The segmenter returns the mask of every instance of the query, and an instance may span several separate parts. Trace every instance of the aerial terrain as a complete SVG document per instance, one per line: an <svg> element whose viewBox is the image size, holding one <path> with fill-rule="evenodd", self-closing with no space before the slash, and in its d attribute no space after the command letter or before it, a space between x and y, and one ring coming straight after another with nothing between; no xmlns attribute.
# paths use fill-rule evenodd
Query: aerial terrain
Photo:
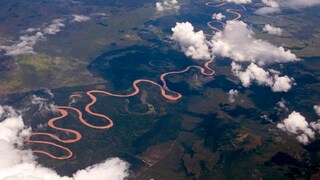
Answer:
<svg viewBox="0 0 320 180"><path fill-rule="evenodd" d="M124 179L153 180L206 180L303 179L320 180L320 0L134 0L0 0L0 180L120 180Z"/></svg>

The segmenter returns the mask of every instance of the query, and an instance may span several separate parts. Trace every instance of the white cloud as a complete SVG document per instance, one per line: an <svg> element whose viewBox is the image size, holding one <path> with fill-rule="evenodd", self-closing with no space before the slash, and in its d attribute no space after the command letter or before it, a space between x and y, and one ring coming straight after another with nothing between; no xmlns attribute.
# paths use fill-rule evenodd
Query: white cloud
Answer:
<svg viewBox="0 0 320 180"><path fill-rule="evenodd" d="M299 142L303 144L308 144L311 138L312 140L315 136L315 132L312 129L308 122L306 121L304 116L302 116L299 112L293 111L289 116L280 123L277 124L277 127L283 131L287 132L291 134L297 135L297 137L296 137Z"/></svg>
<svg viewBox="0 0 320 180"><path fill-rule="evenodd" d="M278 74L274 74L273 78L274 80L274 82L271 88L273 92L288 92L291 88L294 83L294 82L293 78L291 78L285 75L286 76L279 76Z"/></svg>
<svg viewBox="0 0 320 180"><path fill-rule="evenodd" d="M230 91L229 89L228 95L229 95L228 99L230 103L234 103L235 101L235 97L237 97L238 93L238 91L233 89L231 89Z"/></svg>
<svg viewBox="0 0 320 180"><path fill-rule="evenodd" d="M17 115L11 107L5 106L0 106L0 116L6 119L0 122L0 160L0 179L11 180L60 180L84 180L91 179L102 180L111 179L118 180L125 179L128 175L128 164L118 158L111 158L82 170L77 171L72 177L60 176L54 170L42 166L35 161L35 158L30 149L23 150L21 147L23 143L23 138L27 136L31 133L31 129L25 127L22 117Z"/></svg>
<svg viewBox="0 0 320 180"><path fill-rule="evenodd" d="M320 5L320 1L318 0L306 0L308 1L304 0L278 0L278 2L280 5L280 7L291 8L295 9L300 8L310 7L313 6Z"/></svg>
<svg viewBox="0 0 320 180"><path fill-rule="evenodd" d="M216 33L213 37L211 41L212 49L213 53L221 56L230 58L236 61L243 62L247 61L256 63L261 66L262 65L277 63L282 63L289 62L298 61L298 58L288 50L287 51L282 47L277 47L265 41L259 39L255 39L252 34L254 34L252 30L248 29L247 24L241 21L228 21L224 30Z"/></svg>
<svg viewBox="0 0 320 180"><path fill-rule="evenodd" d="M263 3L268 7L263 7L258 9L258 10L255 11L255 14L262 15L277 13L281 12L280 7L277 1L273 0L262 0L262 4Z"/></svg>
<svg viewBox="0 0 320 180"><path fill-rule="evenodd" d="M319 133L320 133L320 120L319 120L315 122L311 122L310 125L313 129Z"/></svg>
<svg viewBox="0 0 320 180"><path fill-rule="evenodd" d="M108 16L106 15L108 14L104 13L100 12L102 13L93 13L90 15L95 16Z"/></svg>
<svg viewBox="0 0 320 180"><path fill-rule="evenodd" d="M305 145L309 143L310 142L309 138L311 138L306 134L301 134L296 137L296 138L298 141L299 142Z"/></svg>
<svg viewBox="0 0 320 180"><path fill-rule="evenodd" d="M33 35L24 35L19 38L20 41L17 43L10 46L0 46L0 49L2 49L4 50L6 55L16 56L18 55L34 53L34 51L33 47L39 40L44 39L44 37L43 33L39 32L38 32Z"/></svg>
<svg viewBox="0 0 320 180"><path fill-rule="evenodd" d="M253 63L252 63L248 66L246 70L242 70L242 66L234 62L232 62L231 66L233 74L237 76L240 80L242 84L244 87L248 87L254 82L258 84L259 85L263 85L271 88L273 92L286 92L291 89L291 88L293 84L293 79L289 78L288 76L284 76L280 77L278 73L276 71L268 69L267 71Z"/></svg>
<svg viewBox="0 0 320 180"><path fill-rule="evenodd" d="M256 64L252 63L249 65L245 71L241 71L242 69L241 65L237 64L234 62L232 62L232 70L235 75L238 76L244 87L249 87L253 81L257 82L257 84L261 85L272 86L273 82L272 78L270 75L270 73L259 67Z"/></svg>
<svg viewBox="0 0 320 180"><path fill-rule="evenodd" d="M232 2L236 4L247 4L252 3L252 0L225 0L228 2Z"/></svg>
<svg viewBox="0 0 320 180"><path fill-rule="evenodd" d="M86 180L91 179L100 180L104 180L108 179L113 180L121 180L125 179L128 175L128 164L118 158L113 158L105 161L105 162L88 167L84 170L80 170L76 172L73 176L73 180Z"/></svg>
<svg viewBox="0 0 320 180"><path fill-rule="evenodd" d="M4 50L6 55L16 56L20 55L36 53L34 51L34 47L37 42L45 39L46 35L53 35L61 31L63 27L65 27L64 21L66 20L62 19L54 19L50 24L41 29L42 28L29 28L22 32L26 33L25 34L19 37L19 41L16 43L12 45L8 46L0 46L0 50ZM73 15L73 21L75 22L79 22L86 21L88 17L80 15Z"/></svg>
<svg viewBox="0 0 320 180"><path fill-rule="evenodd" d="M177 0L161 0L161 1L156 3L156 8L158 12L168 11L172 10L177 11L181 8L180 7Z"/></svg>
<svg viewBox="0 0 320 180"><path fill-rule="evenodd" d="M46 27L42 30L38 28L28 28L25 33L34 33L33 35L29 35L27 34L20 36L19 41L19 42L10 46L0 46L0 49L4 50L6 55L16 56L25 54L29 54L34 53L34 49L33 48L36 43L41 40L44 40L46 34L55 34L60 31L63 26L64 28L64 24L62 23L63 19L54 19L51 24Z"/></svg>
<svg viewBox="0 0 320 180"><path fill-rule="evenodd" d="M226 16L221 13L215 13L213 14L212 15L212 19L220 21L226 18Z"/></svg>
<svg viewBox="0 0 320 180"><path fill-rule="evenodd" d="M212 37L210 45L211 45L211 52L215 55L230 58L235 61L231 63L231 67L233 74L240 78L239 79L244 87L249 87L254 82L260 85L271 87L272 91L277 92L287 92L293 86L293 79L286 76L280 76L280 72L270 69L266 70L258 66L263 66L271 64L291 62L300 60L296 56L289 51L287 51L282 47L277 47L268 42L258 39L253 38L254 34L252 30L248 29L247 24L241 21L227 21L224 31L218 32ZM241 62L252 62L244 71L242 68Z"/></svg>
<svg viewBox="0 0 320 180"><path fill-rule="evenodd" d="M56 19L52 21L52 23L43 30L44 34L50 34L52 35L57 33L60 32L62 27L66 27L65 26L63 23L64 20L62 19Z"/></svg>
<svg viewBox="0 0 320 180"><path fill-rule="evenodd" d="M281 28L276 27L269 25L271 24L266 24L263 29L263 31L269 33L267 34L277 35L281 35L283 31Z"/></svg>
<svg viewBox="0 0 320 180"><path fill-rule="evenodd" d="M47 89L43 91L51 97L49 98L54 98L54 95L50 89Z"/></svg>
<svg viewBox="0 0 320 180"><path fill-rule="evenodd" d="M217 32L213 37L208 43L203 32L202 31L194 32L194 28L191 23L187 22L181 23L177 23L175 27L171 29L173 32L172 39L179 43L187 56L191 56L195 59L199 59L206 58L210 57L210 50L208 44L211 46L212 54L233 59L234 60L240 62L253 62L261 66L270 64L292 62L300 60L289 50L286 51L282 46L278 47L270 43L253 37L254 32L246 26L248 25L241 21L227 21L225 29L221 32Z"/></svg>
<svg viewBox="0 0 320 180"><path fill-rule="evenodd" d="M319 134L320 132L320 119L316 122L311 122L310 125L316 132L317 130ZM320 117L320 105L314 105L313 108L316 114Z"/></svg>
<svg viewBox="0 0 320 180"><path fill-rule="evenodd" d="M183 52L194 59L208 59L217 56L225 57L234 60L231 65L231 68L234 75L238 76L243 86L248 87L254 82L255 82L259 85L269 86L274 92L286 92L291 89L293 83L293 79L287 76L281 76L280 72L270 69L265 70L258 66L270 65L270 64L291 62L300 60L288 50L287 52L283 47L277 47L268 42L259 39L255 39L253 31L249 29L245 23L241 21L234 20L232 21L228 21L224 30L220 32L216 32L209 42L202 31L195 32L192 24L188 22L182 23L177 23L175 27L171 29L173 32L172 39L179 43ZM247 69L243 71L241 63L244 62L251 62Z"/></svg>
<svg viewBox="0 0 320 180"><path fill-rule="evenodd" d="M79 15L72 15L72 22L83 22L87 21L91 19L89 16Z"/></svg>
<svg viewBox="0 0 320 180"><path fill-rule="evenodd" d="M28 33L32 33L38 31L40 31L40 28L29 28L24 31L24 32Z"/></svg>
<svg viewBox="0 0 320 180"><path fill-rule="evenodd" d="M0 104L0 118L6 117L8 116L12 117L13 116L18 116L17 112L11 107L9 106L1 106Z"/></svg>
<svg viewBox="0 0 320 180"><path fill-rule="evenodd" d="M313 106L314 110L319 117L320 117L320 105L315 105Z"/></svg>
<svg viewBox="0 0 320 180"><path fill-rule="evenodd" d="M48 103L48 99L42 98L38 96L34 95L32 95L31 98L31 102L33 105L37 105L39 111L44 110L54 112L58 112L59 110L58 111L58 106L57 106L53 103Z"/></svg>
<svg viewBox="0 0 320 180"><path fill-rule="evenodd" d="M263 116L260 116L262 120L267 121L265 122L273 123L273 120L271 119L266 115L261 115Z"/></svg>
<svg viewBox="0 0 320 180"><path fill-rule="evenodd" d="M281 9L286 8L293 9L297 9L314 6L319 5L320 5L320 1L318 0L307 0L309 1L301 0L262 0L262 2L268 7L263 7L254 12L257 14L262 15L277 13L281 11Z"/></svg>
<svg viewBox="0 0 320 180"><path fill-rule="evenodd" d="M262 0L263 3L268 6L274 8L279 8L279 5L276 1L272 0Z"/></svg>
<svg viewBox="0 0 320 180"><path fill-rule="evenodd" d="M270 14L279 13L281 11L280 8L266 7L262 7L255 11L255 14L261 15L265 15Z"/></svg>
<svg viewBox="0 0 320 180"><path fill-rule="evenodd" d="M210 56L208 44L205 36L203 32L203 31L194 32L194 28L191 23L187 22L182 22L184 23L176 23L176 27L172 28L173 33L172 38L174 41L178 42L181 47L182 51L186 54L185 55L197 60L202 59L206 59L204 60L210 59Z"/></svg>
<svg viewBox="0 0 320 180"><path fill-rule="evenodd" d="M278 103L277 101L277 106L274 108L278 110L279 111L283 111L281 110L288 111L289 110L286 105L287 101L286 103L285 99L282 98Z"/></svg>

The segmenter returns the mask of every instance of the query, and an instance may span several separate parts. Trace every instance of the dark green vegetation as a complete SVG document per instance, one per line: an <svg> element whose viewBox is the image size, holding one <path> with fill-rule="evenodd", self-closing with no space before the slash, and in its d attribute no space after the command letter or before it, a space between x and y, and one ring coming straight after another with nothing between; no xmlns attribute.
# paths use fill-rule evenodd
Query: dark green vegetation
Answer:
<svg viewBox="0 0 320 180"><path fill-rule="evenodd" d="M131 163L132 178L141 179L171 179L225 179L287 179L308 178L319 171L320 152L320 143L317 139L309 145L301 146L294 137L281 132L275 127L277 123L271 123L262 119L261 115L267 115L275 122L283 119L293 110L299 111L309 120L317 120L316 116L312 110L312 105L320 102L319 90L320 86L319 62L319 51L307 51L304 46L299 46L312 38L302 35L311 31L301 31L302 22L286 19L298 17L310 22L304 25L310 25L315 39L319 37L314 29L319 28L317 24L313 24L317 13L314 9L305 13L297 12L281 16L284 22L293 23L288 30L298 39L286 44L301 55L315 56L294 64L289 64L278 70L294 78L297 83L289 93L274 93L268 88L253 86L249 88L240 88L230 71L230 60L218 58L213 66L217 73L213 79L207 79L196 70L192 70L184 74L169 76L167 80L169 88L183 94L183 99L173 102L162 97L158 88L149 84L140 84L141 93L131 98L119 98L97 95L98 101L94 107L94 111L108 115L114 120L115 126L110 129L101 131L88 128L79 122L75 113L70 112L70 116L57 122L57 126L75 129L82 133L83 139L76 143L67 145L75 154L74 159L59 161L40 155L38 160L41 164L53 168L63 175L69 175L77 170L99 162L105 158L117 156ZM44 131L58 134L66 138L70 136L60 132L56 132L45 126L40 128L38 124L46 124L49 119L56 116L31 104L30 99L32 94L48 99L58 105L68 105L71 101L69 96L76 93L82 95L73 106L83 110L89 99L84 92L93 89L99 89L117 93L132 93L132 82L139 78L149 79L160 83L159 75L165 72L184 69L188 65L204 63L193 61L173 47L167 37L171 33L170 28L178 21L191 21L199 29L210 32L205 24L215 10L206 7L201 1L185 2L185 7L180 15L154 16L154 1L121 1L87 1L77 4L67 1L0 1L1 18L0 29L0 43L18 39L20 31L29 27L37 27L56 18L63 18L73 14L107 13L107 19L94 18L87 22L76 24L68 24L63 31L34 46L37 54L22 56L16 59L18 69L0 72L1 90L1 104L11 105L19 109L24 109L24 120L36 131ZM254 23L253 27L257 29L268 20L259 18L251 14L245 14L245 21ZM231 89L239 89L239 95L234 103L229 103L227 92ZM65 152L42 145L31 145L32 148L46 150L57 155ZM274 107L283 98L287 101L288 111L279 112ZM83 114L92 124L101 125L105 122L100 119ZM55 95L53 99L41 90L30 91L30 89L51 88ZM290 37L270 40L277 43ZM316 39L310 46L318 50ZM259 37L270 39L266 34L258 34ZM297 45L302 49L296 51Z"/></svg>

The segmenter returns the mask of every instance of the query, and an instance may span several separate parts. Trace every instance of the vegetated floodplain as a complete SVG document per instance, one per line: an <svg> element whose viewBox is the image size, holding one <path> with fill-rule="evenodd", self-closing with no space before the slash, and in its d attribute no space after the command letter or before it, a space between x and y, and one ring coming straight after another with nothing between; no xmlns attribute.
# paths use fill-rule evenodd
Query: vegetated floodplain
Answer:
<svg viewBox="0 0 320 180"><path fill-rule="evenodd" d="M109 50L122 48L133 45L146 45L145 41L139 38L137 31L138 28L143 28L144 23L154 16L154 7L147 2L142 6L119 6L120 1L116 3L104 3L74 4L72 7L74 14L79 14L89 16L91 20L84 22L70 22L71 15L69 9L65 9L71 5L62 5L68 2L52 3L29 2L34 5L31 9L22 7L28 5L23 2L17 3L11 2L5 3L0 8L4 11L11 7L15 12L16 18L10 16L3 18L5 22L0 25L1 34L0 45L9 45L18 40L22 31L28 28L39 28L57 18L64 19L65 27L61 28L61 31L54 35L48 35L45 40L41 40L34 46L35 54L23 55L14 58L19 67L11 71L0 72L0 94L23 92L34 89L47 88L51 89L54 88L76 86L92 84L103 81L99 78L93 78L87 69L87 65L100 53ZM94 13L104 13L104 16L98 16ZM56 8L60 11L50 11ZM19 25L19 29L15 28Z"/></svg>
<svg viewBox="0 0 320 180"><path fill-rule="evenodd" d="M1 93L13 93L27 91L34 89L47 88L53 88L83 85L92 83L96 81L92 76L86 69L86 65L82 62L75 60L66 59L62 57L52 57L42 54L32 54L28 55L24 55L19 57L16 61L19 67L11 71L4 71L0 72L0 88Z"/></svg>

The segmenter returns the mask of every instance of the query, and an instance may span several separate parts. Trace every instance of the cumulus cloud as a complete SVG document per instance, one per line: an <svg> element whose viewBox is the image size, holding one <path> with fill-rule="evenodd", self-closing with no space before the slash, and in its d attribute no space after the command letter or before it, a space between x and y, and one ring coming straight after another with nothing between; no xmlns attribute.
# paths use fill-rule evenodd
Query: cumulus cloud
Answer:
<svg viewBox="0 0 320 180"><path fill-rule="evenodd" d="M192 24L188 22L184 22L180 23L176 23L176 27L172 28L173 33L172 38L175 41L180 45L182 50L185 54L187 56L192 58L196 60L203 59L211 59L210 55L209 48L206 38L203 32L204 31L201 31L195 32Z"/></svg>
<svg viewBox="0 0 320 180"><path fill-rule="evenodd" d="M313 129L319 133L320 133L320 119L316 122L311 122L310 125ZM314 105L313 108L316 114L320 117L320 105Z"/></svg>
<svg viewBox="0 0 320 180"><path fill-rule="evenodd" d="M263 3L268 6L274 8L279 8L279 5L276 1L272 0L262 0L262 4Z"/></svg>
<svg viewBox="0 0 320 180"><path fill-rule="evenodd" d="M226 0L226 2L232 2L236 4L247 4L252 3L252 0Z"/></svg>
<svg viewBox="0 0 320 180"><path fill-rule="evenodd" d="M314 105L313 107L317 115L320 117L320 105Z"/></svg>
<svg viewBox="0 0 320 180"><path fill-rule="evenodd" d="M249 65L245 71L242 71L242 66L233 62L232 63L232 70L235 75L238 76L244 87L249 87L253 81L257 82L259 85L263 85L272 86L273 83L272 78L270 75L270 73L259 67L256 64L252 63Z"/></svg>
<svg viewBox="0 0 320 180"><path fill-rule="evenodd" d="M299 61L296 55L290 52L290 50L285 50L282 46L278 47L264 40L254 38L254 32L246 26L248 25L241 21L234 20L232 21L227 21L225 28L223 31L215 33L209 42L202 31L195 32L192 24L188 22L182 23L177 23L176 25L172 30L173 32L172 39L179 43L183 52L188 56L194 59L209 59L218 56L232 59L231 69L234 75L238 77L244 87L249 87L254 82L259 85L263 85L271 88L275 92L285 92L289 91L294 83L293 79L287 76L281 76L281 72L271 69L263 69L262 66L265 66L278 63L283 63ZM248 64L248 62L251 64L244 70L242 67L242 63Z"/></svg>
<svg viewBox="0 0 320 180"><path fill-rule="evenodd" d="M263 31L269 33L267 34L277 35L281 35L283 31L281 28L276 27L269 25L271 24L266 24L263 29Z"/></svg>
<svg viewBox="0 0 320 180"><path fill-rule="evenodd" d="M252 34L254 34L252 30L248 29L247 24L241 21L228 21L224 30L216 33L213 37L211 41L212 49L213 53L221 56L230 58L236 61L243 62L247 61L255 63L259 65L264 65L276 63L282 63L289 62L298 61L298 58L292 53L288 49L287 51L282 47L277 47L268 42L259 39L255 39Z"/></svg>
<svg viewBox="0 0 320 180"><path fill-rule="evenodd" d="M242 66L241 65L234 62L232 62L231 66L233 74L240 78L239 79L244 87L248 87L254 82L260 85L266 86L271 88L273 92L286 92L290 90L293 84L293 79L288 77L289 76L279 76L279 72L272 70L265 70L262 68L253 63L250 64L246 69L247 70L242 70Z"/></svg>
<svg viewBox="0 0 320 180"><path fill-rule="evenodd" d="M320 120L319 120L315 122L311 122L310 125L315 131L315 132L320 133Z"/></svg>
<svg viewBox="0 0 320 180"><path fill-rule="evenodd" d="M235 101L235 97L237 97L238 93L238 91L233 89L231 89L230 91L229 89L228 95L229 95L228 99L230 103L234 103Z"/></svg>
<svg viewBox="0 0 320 180"><path fill-rule="evenodd" d="M305 144L309 144L310 140L314 138L316 133L320 133L320 120L313 122L308 123L305 119L305 117L303 116L298 112L293 111L289 116L280 123L277 124L277 127L283 131L287 132L291 134L297 135L297 139L300 143Z"/></svg>
<svg viewBox="0 0 320 180"><path fill-rule="evenodd" d="M72 22L82 22L87 21L91 19L89 16L79 15L72 15Z"/></svg>
<svg viewBox="0 0 320 180"><path fill-rule="evenodd" d="M0 124L0 164L0 179L13 180L25 179L32 180L74 180L95 179L100 180L111 179L118 180L125 179L128 175L128 164L118 158L112 158L78 171L74 173L72 177L62 176L59 175L52 169L44 167L37 163L31 150L22 148L23 144L23 138L27 136L31 133L31 129L25 127L22 117L9 106L0 106L0 116L3 120Z"/></svg>
<svg viewBox="0 0 320 180"><path fill-rule="evenodd" d="M180 7L177 0L163 0L161 1L156 3L156 8L158 12L168 11L172 10L177 11L181 8Z"/></svg>
<svg viewBox="0 0 320 180"><path fill-rule="evenodd" d="M302 116L299 112L293 111L288 117L281 122L277 124L277 127L283 131L287 132L290 134L294 134L299 142L305 145L309 143L314 138L316 134L320 134L320 119L317 121L307 122L304 116ZM320 117L320 105L316 105L313 107L318 116ZM278 106L282 106L282 103L278 103L281 104Z"/></svg>
<svg viewBox="0 0 320 180"><path fill-rule="evenodd" d="M248 25L241 21L228 21L223 31L217 32L212 38L210 43L211 51L214 55L229 58L235 61L231 65L232 72L237 76L238 76L243 86L248 87L254 82L260 85L271 87L272 91L277 92L287 92L293 86L293 79L286 76L281 76L279 72L272 69L268 69L266 70L259 66L263 66L278 63L284 63L298 61L299 59L292 53L288 49L287 51L282 47L277 47L270 43L253 37L254 32L246 26ZM244 71L242 68L241 62L250 62L250 64Z"/></svg>
<svg viewBox="0 0 320 180"><path fill-rule="evenodd" d="M297 135L297 137L296 137L299 142L303 144L308 144L310 140L314 138L315 134L308 122L306 121L304 116L302 116L299 112L293 111L289 116L280 123L277 124L277 127L283 131L287 132L291 134Z"/></svg>
<svg viewBox="0 0 320 180"><path fill-rule="evenodd" d="M213 14L212 15L212 19L220 21L226 18L226 16L221 13L215 13Z"/></svg>
<svg viewBox="0 0 320 180"><path fill-rule="evenodd" d="M274 82L272 86L271 87L271 88L273 92L288 92L291 88L294 83L294 79L289 77L285 75L286 76L281 76L278 74L274 74L273 77Z"/></svg>
<svg viewBox="0 0 320 180"><path fill-rule="evenodd" d="M208 43L203 32L201 31L195 32L193 27L191 23L187 22L181 23L177 23L175 27L171 29L173 32L172 39L178 42L187 56L191 56L195 59L208 58L210 55L210 49L212 54L233 59L234 60L240 62L252 62L257 64L261 66L266 65L277 63L282 63L298 61L299 59L289 50L285 50L282 46L278 47L270 43L253 37L254 32L246 26L248 25L241 21L228 21L226 25L224 30L216 33L213 37Z"/></svg>

